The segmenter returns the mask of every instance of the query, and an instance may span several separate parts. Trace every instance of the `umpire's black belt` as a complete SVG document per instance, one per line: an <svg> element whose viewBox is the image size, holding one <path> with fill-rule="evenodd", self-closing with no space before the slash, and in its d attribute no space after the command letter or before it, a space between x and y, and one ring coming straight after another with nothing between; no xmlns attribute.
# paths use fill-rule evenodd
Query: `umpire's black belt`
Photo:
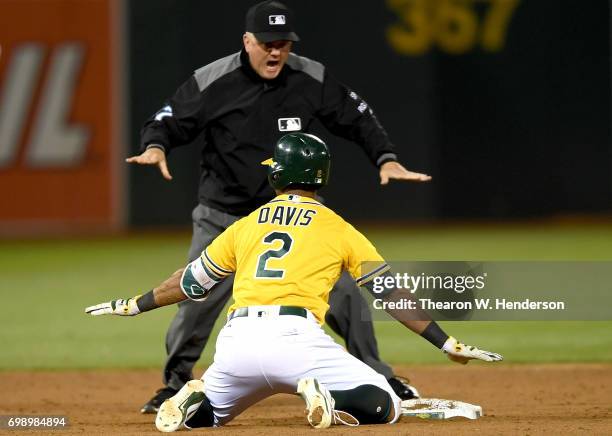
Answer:
<svg viewBox="0 0 612 436"><path fill-rule="evenodd" d="M252 307L254 308L245 307L241 307L234 310L228 317L228 321L238 317L245 317L249 315L250 311L256 312L258 317L265 317L267 314L266 310L262 310L261 308ZM302 317L307 318L307 311L305 308L294 306L280 306L279 308L278 315L289 315L298 316Z"/></svg>

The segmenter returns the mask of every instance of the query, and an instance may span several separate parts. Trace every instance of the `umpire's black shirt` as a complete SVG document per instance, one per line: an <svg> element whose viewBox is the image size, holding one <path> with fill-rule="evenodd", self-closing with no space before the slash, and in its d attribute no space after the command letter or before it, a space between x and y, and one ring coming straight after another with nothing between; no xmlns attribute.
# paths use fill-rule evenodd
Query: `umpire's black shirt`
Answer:
<svg viewBox="0 0 612 436"><path fill-rule="evenodd" d="M141 134L142 151L152 144L160 144L168 154L173 148L190 143L199 137L203 140L202 169L199 191L199 201L208 206L235 215L246 215L272 198L274 194L267 181L267 168L259 164L272 156L274 144L283 135L292 131L307 132L315 118L320 120L332 133L355 142L364 149L371 161L378 166L387 161L396 160L393 144L367 104L355 93L329 75L323 65L315 61L291 53L280 74L273 80L264 80L251 67L247 54L244 50L201 67L180 87L166 105L144 124Z"/></svg>

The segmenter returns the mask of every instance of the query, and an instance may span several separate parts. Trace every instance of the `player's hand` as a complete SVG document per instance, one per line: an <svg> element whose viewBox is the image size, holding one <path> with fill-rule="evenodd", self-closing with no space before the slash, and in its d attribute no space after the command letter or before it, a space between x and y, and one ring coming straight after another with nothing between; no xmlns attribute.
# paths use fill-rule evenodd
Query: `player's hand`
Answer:
<svg viewBox="0 0 612 436"><path fill-rule="evenodd" d="M387 185L390 179L410 181L425 182L431 180L431 176L424 174L410 171L398 162L391 161L383 164L380 168L380 181L381 185Z"/></svg>
<svg viewBox="0 0 612 436"><path fill-rule="evenodd" d="M166 157L165 152L161 149L157 147L151 147L146 150L140 155L127 158L125 162L131 163L135 163L145 165L157 165L161 172L163 177L167 180L172 180L172 177L168 169Z"/></svg>
<svg viewBox="0 0 612 436"><path fill-rule="evenodd" d="M140 295L129 299L119 299L87 307L85 312L93 316L104 315L108 314L124 316L131 316L138 315L140 312L136 302Z"/></svg>
<svg viewBox="0 0 612 436"><path fill-rule="evenodd" d="M461 343L451 336L448 339L443 346L442 349L449 359L455 362L463 364L467 364L469 360L476 359L491 362L503 360L503 357L499 354L487 351L481 350L473 346L469 346Z"/></svg>

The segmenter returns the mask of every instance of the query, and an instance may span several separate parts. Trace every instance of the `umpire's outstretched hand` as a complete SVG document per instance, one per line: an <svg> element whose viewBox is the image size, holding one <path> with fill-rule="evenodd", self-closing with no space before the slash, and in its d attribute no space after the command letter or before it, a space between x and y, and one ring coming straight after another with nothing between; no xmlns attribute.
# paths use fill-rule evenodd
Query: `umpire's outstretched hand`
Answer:
<svg viewBox="0 0 612 436"><path fill-rule="evenodd" d="M161 172L163 177L167 180L172 180L172 177L168 169L165 153L162 149L155 147L151 147L144 152L140 155L127 158L125 162L131 163L135 163L145 165L157 165Z"/></svg>
<svg viewBox="0 0 612 436"><path fill-rule="evenodd" d="M391 161L383 164L380 168L380 181L381 185L387 185L390 179L410 181L425 182L431 180L431 176L424 174L410 171L398 162Z"/></svg>

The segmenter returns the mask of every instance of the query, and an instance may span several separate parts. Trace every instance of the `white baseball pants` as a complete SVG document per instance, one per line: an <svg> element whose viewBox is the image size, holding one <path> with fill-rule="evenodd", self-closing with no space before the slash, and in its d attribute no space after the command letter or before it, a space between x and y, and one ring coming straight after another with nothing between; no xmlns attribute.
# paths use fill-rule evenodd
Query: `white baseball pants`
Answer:
<svg viewBox="0 0 612 436"><path fill-rule="evenodd" d="M225 425L250 406L265 398L278 393L296 393L298 379L305 377L314 377L329 390L349 390L365 384L374 385L388 392L392 399L395 410L395 419L399 418L400 400L384 377L351 355L324 332L309 311L307 318L293 315L278 315L279 306L254 306L249 309L249 315L232 319L227 323L218 336L214 361L203 376L206 394L213 408L216 426Z"/></svg>

